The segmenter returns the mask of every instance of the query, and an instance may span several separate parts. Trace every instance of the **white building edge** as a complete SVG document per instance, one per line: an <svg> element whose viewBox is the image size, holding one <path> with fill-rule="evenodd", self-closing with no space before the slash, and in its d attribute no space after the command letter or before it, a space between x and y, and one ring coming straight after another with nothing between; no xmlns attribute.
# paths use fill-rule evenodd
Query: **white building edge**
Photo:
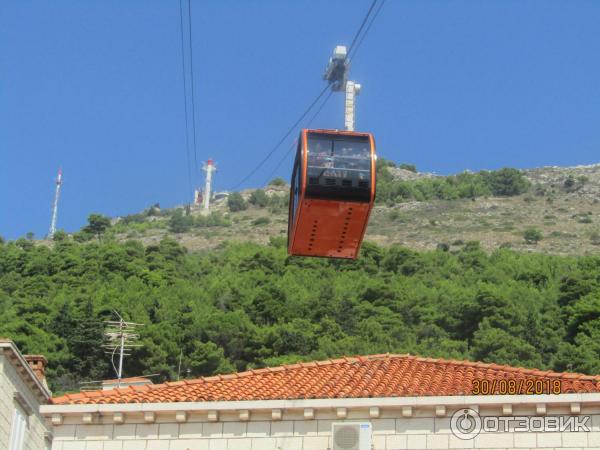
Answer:
<svg viewBox="0 0 600 450"><path fill-rule="evenodd" d="M40 413L40 406L49 402L52 394L48 389L44 377L45 359L41 356L23 356L11 340L0 338L0 449L15 450L26 450L51 449L52 439L51 429L44 417Z"/></svg>

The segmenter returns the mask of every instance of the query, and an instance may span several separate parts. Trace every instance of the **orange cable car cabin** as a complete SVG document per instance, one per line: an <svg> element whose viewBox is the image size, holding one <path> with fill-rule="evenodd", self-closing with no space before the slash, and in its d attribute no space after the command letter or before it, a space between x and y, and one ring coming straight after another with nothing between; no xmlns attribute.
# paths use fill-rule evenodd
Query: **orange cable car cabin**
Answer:
<svg viewBox="0 0 600 450"><path fill-rule="evenodd" d="M367 227L369 216L375 200L376 172L375 168L376 160L374 137L369 133L332 130L313 130L303 129L300 134L292 176L289 207L288 238L288 254L293 255L356 259Z"/></svg>

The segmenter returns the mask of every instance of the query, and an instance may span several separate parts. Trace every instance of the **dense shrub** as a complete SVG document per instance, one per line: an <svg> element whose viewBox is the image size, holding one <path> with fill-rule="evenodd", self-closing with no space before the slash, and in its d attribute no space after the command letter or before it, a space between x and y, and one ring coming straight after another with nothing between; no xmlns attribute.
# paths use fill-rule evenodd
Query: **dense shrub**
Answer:
<svg viewBox="0 0 600 450"><path fill-rule="evenodd" d="M228 207L231 212L235 212L240 211L247 209L247 203L239 192L232 192L228 197L227 201Z"/></svg>
<svg viewBox="0 0 600 450"><path fill-rule="evenodd" d="M269 198L266 194L264 190L260 189L256 189L258 190L253 191L250 196L248 202L252 204L253 205L261 207L266 207L269 202Z"/></svg>
<svg viewBox="0 0 600 450"><path fill-rule="evenodd" d="M139 213L137 214L132 214L122 217L119 223L126 225L133 223L142 223L146 221L148 214Z"/></svg>
<svg viewBox="0 0 600 450"><path fill-rule="evenodd" d="M411 164L403 163L399 165L399 168L402 169L407 170L412 172L417 173L417 169L415 165L413 164Z"/></svg>
<svg viewBox="0 0 600 450"><path fill-rule="evenodd" d="M285 180L283 178L279 177L277 177L269 182L269 185L274 186L284 186L287 184Z"/></svg>
<svg viewBox="0 0 600 450"><path fill-rule="evenodd" d="M532 228L525 230L525 231L523 235L526 242L527 243L531 244L535 244L541 240L543 236L540 230L533 228Z"/></svg>
<svg viewBox="0 0 600 450"><path fill-rule="evenodd" d="M575 186L576 182L576 181L575 177L571 174L569 175L568 175L563 184L565 188L565 189L569 190Z"/></svg>
<svg viewBox="0 0 600 450"><path fill-rule="evenodd" d="M91 235L94 235L99 238L105 233L105 231L111 227L111 219L100 214L90 214L88 217L88 224L82 230Z"/></svg>
<svg viewBox="0 0 600 450"><path fill-rule="evenodd" d="M183 209L177 209L172 215L169 221L169 230L175 233L183 233L189 231L192 227L194 223L194 218L190 215L185 215Z"/></svg>
<svg viewBox="0 0 600 450"><path fill-rule="evenodd" d="M68 239L68 235L64 230L60 229L56 231L52 237L52 240L57 242L66 240Z"/></svg>
<svg viewBox="0 0 600 450"><path fill-rule="evenodd" d="M161 209L159 203L156 203L150 207L146 212L146 215L149 216L160 216L161 212Z"/></svg>
<svg viewBox="0 0 600 450"><path fill-rule="evenodd" d="M489 172L485 171L479 172L486 180L493 195L498 196L514 196L519 195L527 191L530 187L530 182L525 177L521 171L513 168L504 168L499 170Z"/></svg>
<svg viewBox="0 0 600 450"><path fill-rule="evenodd" d="M269 212L274 213L279 213L287 211L289 203L289 195L285 194L275 195L270 196L268 200Z"/></svg>
<svg viewBox="0 0 600 450"><path fill-rule="evenodd" d="M498 196L510 196L519 195L528 191L531 185L520 170L507 168L496 171L482 171L477 173L465 172L453 176L441 177L422 178L415 180L395 180L389 170L390 164L387 160L380 159L377 164L377 202L382 203L394 203L412 200L423 201L438 199L443 200L449 200L465 198L474 198L493 195Z"/></svg>
<svg viewBox="0 0 600 450"><path fill-rule="evenodd" d="M229 219L218 212L213 212L207 215L199 215L195 217L193 222L193 226L197 228L213 227L222 226L230 226L231 222Z"/></svg>

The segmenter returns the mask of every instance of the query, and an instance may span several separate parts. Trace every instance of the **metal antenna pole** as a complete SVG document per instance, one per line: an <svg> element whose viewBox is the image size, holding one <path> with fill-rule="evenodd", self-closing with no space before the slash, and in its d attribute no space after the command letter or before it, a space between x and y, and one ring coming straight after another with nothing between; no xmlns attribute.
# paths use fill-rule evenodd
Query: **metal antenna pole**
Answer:
<svg viewBox="0 0 600 450"><path fill-rule="evenodd" d="M118 388L120 385L120 381L122 377L122 368L123 364L124 348L125 341L124 326L124 322L122 318L121 317L119 326L120 332L120 354L118 372Z"/></svg>
<svg viewBox="0 0 600 450"><path fill-rule="evenodd" d="M136 327L144 325L125 321L119 313L115 310L114 312L118 319L117 321L105 321L106 327L104 334L108 342L103 345L106 353L111 355L111 362L117 375L117 387L120 387L123 371L124 356L131 355L130 351L137 347L141 347L141 344L134 344L133 342L139 339L139 335L135 333ZM114 356L118 349L119 353L119 361L117 368L114 363Z"/></svg>
<svg viewBox="0 0 600 450"><path fill-rule="evenodd" d="M178 370L177 377L177 381L179 381L180 377L181 368L182 356L182 348L180 351L179 359Z"/></svg>
<svg viewBox="0 0 600 450"><path fill-rule="evenodd" d="M49 238L53 237L56 231L58 204L60 195L60 191L62 183L62 170L63 169L59 168L57 177L56 182L56 186L54 199L53 203L52 212L51 223L49 231Z"/></svg>

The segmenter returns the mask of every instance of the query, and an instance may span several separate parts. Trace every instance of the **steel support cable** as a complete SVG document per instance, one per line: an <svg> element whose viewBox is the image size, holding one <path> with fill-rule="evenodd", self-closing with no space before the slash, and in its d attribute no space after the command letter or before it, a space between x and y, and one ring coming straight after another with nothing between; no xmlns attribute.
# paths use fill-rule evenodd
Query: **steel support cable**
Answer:
<svg viewBox="0 0 600 450"><path fill-rule="evenodd" d="M243 179L231 188L232 192L240 186L257 172L266 162L282 144L288 137L296 128L299 123L305 118L313 107L314 107L329 88L329 85L326 85L318 95L311 103L299 118L294 123L277 143L269 152L260 162L257 166L252 169Z"/></svg>
<svg viewBox="0 0 600 450"><path fill-rule="evenodd" d="M231 190L235 190L257 172L279 147L310 111L323 95L330 85L328 84L294 124L285 134L282 138L254 169L250 173L234 186ZM349 55L357 41L357 40L369 18L378 0L373 0L363 20L352 41L348 51Z"/></svg>
<svg viewBox="0 0 600 450"><path fill-rule="evenodd" d="M385 3L385 0L381 0L381 1L377 9L373 15L365 30L360 39L357 43L353 54L351 55L349 51L348 54L348 62L350 62L354 56L355 56L359 49L366 36L367 36L372 25L376 19Z"/></svg>
<svg viewBox="0 0 600 450"><path fill-rule="evenodd" d="M188 23L189 41L190 63L190 78L191 92L192 114L193 143L194 157L194 167L197 171L199 167L198 164L197 155L196 134L195 104L194 83L193 55L192 38L192 23L191 4L191 0L188 0Z"/></svg>
<svg viewBox="0 0 600 450"><path fill-rule="evenodd" d="M185 134L186 158L187 162L188 184L189 192L193 192L192 177L190 156L189 137L189 131L188 110L187 106L188 102L187 85L186 81L185 58L184 34L183 23L183 11L182 0L179 0L180 18L180 27L181 47L182 69L183 82L184 104L185 126Z"/></svg>
<svg viewBox="0 0 600 450"><path fill-rule="evenodd" d="M297 139L295 139L290 147L283 157L279 161L266 180L265 185L266 185L270 182L272 177L287 158L292 151L297 145ZM330 91L313 116L309 120L306 125L307 129L317 116L318 116L333 93L333 91Z"/></svg>
<svg viewBox="0 0 600 450"><path fill-rule="evenodd" d="M374 7L377 2L377 0L373 0L364 18L350 45L348 49L348 55L350 54L352 50L368 19Z"/></svg>

